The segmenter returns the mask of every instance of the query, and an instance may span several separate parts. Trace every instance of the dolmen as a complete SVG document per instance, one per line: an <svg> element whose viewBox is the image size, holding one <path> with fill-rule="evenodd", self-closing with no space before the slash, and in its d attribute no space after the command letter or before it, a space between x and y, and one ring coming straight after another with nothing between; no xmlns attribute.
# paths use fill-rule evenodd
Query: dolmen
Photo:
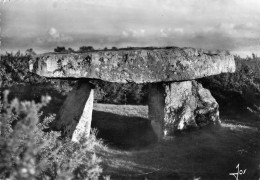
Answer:
<svg viewBox="0 0 260 180"><path fill-rule="evenodd" d="M111 82L122 83L129 83L129 82L149 84L148 107L149 110L148 115L152 127L159 140L166 135L170 135L178 131L194 127L201 127L210 124L220 124L218 104L208 89L203 88L201 84L196 81L196 79L223 73L234 73L236 68L234 57L225 51L217 51L215 52L192 48L156 48L152 49L140 48L130 50L104 50L81 53L70 53L66 54L56 53L48 53L34 56L30 61L30 71L42 76L49 78L74 79L79 79L78 83L68 95L57 116L57 129L61 130L63 134L77 142L83 137L88 137L90 133L94 98L94 87L89 81L95 79Z"/></svg>

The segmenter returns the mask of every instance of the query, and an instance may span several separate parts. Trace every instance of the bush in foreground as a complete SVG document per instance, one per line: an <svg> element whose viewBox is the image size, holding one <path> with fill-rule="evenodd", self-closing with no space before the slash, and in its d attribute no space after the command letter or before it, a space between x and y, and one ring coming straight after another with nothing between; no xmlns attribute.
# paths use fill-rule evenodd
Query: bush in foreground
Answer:
<svg viewBox="0 0 260 180"><path fill-rule="evenodd" d="M36 104L34 101L30 102L29 101L21 102L15 98L12 102L8 102L8 91L5 91L3 98L0 102L0 155L1 159L0 166L0 179L20 180L25 179L71 179L98 179L102 172L102 168L100 167L101 159L95 155L95 149L102 146L101 141L97 140L94 132L89 139L82 139L80 144L72 142L68 140L57 140L60 134L57 132L45 132L43 131L54 118L53 115L44 119L43 123L39 123L40 110L44 105L45 107L51 98L47 96L42 98L41 103Z"/></svg>

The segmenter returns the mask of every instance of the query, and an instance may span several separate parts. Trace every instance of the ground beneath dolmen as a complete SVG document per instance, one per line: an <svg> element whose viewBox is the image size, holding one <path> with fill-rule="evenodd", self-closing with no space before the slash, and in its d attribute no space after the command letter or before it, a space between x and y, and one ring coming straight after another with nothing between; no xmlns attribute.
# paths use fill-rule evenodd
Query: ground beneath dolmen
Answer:
<svg viewBox="0 0 260 180"><path fill-rule="evenodd" d="M236 173L238 163L240 171L246 169L245 174L239 175L238 180L255 180L260 178L260 133L258 129L260 123L247 117L235 116L222 116L222 127L218 128L211 127L207 127L194 131L184 132L171 138L165 139L161 143L156 143L154 134L147 119L147 114L148 110L147 106L120 105L100 104L94 104L93 121L93 128L98 128L99 131L98 136L104 140L106 147L98 150L97 154L103 158L102 166L105 175L110 175L111 179L169 179L206 180L217 179L215 180L237 179L228 173ZM44 115L51 113L56 113L64 100L65 96L46 87L28 86L16 86L11 89L10 98L17 97L22 100L26 99L39 101L42 94L48 94L52 96L52 101L43 111Z"/></svg>
<svg viewBox="0 0 260 180"><path fill-rule="evenodd" d="M100 132L99 137L102 137L108 145L105 149L101 150L97 153L103 158L104 173L110 175L112 179L213 179L234 179L236 178L228 173L237 173L236 167L239 163L239 170L246 170L244 175L239 175L239 179L246 179L251 180L260 178L260 133L253 123L234 121L227 119L222 119L222 126L218 128L211 127L182 133L170 138L165 139L159 143L154 142L154 136L147 121L147 106L118 105L98 104L94 105L93 123L94 127L99 128Z"/></svg>

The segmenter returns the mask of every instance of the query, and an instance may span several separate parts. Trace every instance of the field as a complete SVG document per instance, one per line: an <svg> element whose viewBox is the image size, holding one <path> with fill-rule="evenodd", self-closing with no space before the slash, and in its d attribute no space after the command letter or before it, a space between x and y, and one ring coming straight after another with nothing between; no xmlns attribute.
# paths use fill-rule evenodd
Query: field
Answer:
<svg viewBox="0 0 260 180"><path fill-rule="evenodd" d="M106 150L99 152L104 160L104 170L106 174L110 174L112 178L127 179L215 179L234 179L229 173L237 172L236 166L240 163L240 169L247 169L245 174L240 176L239 179L258 179L259 175L260 153L259 148L260 142L258 129L256 127L243 125L227 120L223 120L222 126L218 128L208 127L195 131L185 132L176 136L165 139L159 143L153 142L151 130L146 122L147 107L145 106L95 104L95 109L93 119L96 128L101 127L100 137L104 129L107 133L103 137L109 139L108 143L117 142L114 144L108 145ZM131 117L136 115L136 118Z"/></svg>

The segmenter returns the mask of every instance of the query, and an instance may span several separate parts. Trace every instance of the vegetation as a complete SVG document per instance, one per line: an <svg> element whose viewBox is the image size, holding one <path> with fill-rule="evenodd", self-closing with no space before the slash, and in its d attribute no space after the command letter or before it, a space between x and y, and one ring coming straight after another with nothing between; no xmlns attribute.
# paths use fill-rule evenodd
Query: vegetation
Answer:
<svg viewBox="0 0 260 180"><path fill-rule="evenodd" d="M96 86L95 91L95 101L101 103L125 104L147 104L148 88L146 84L141 84L129 83L125 84L113 83L101 81L90 81Z"/></svg>
<svg viewBox="0 0 260 180"><path fill-rule="evenodd" d="M34 74L29 71L29 61L33 52L32 50L27 50L25 55L19 52L15 53L16 54L10 53L6 53L5 55L1 55L0 66L1 67L0 72L0 82L4 87L14 85L14 84L25 83L35 84L47 82L47 80L42 77L38 76Z"/></svg>
<svg viewBox="0 0 260 180"><path fill-rule="evenodd" d="M78 51L79 52L85 52L92 51L95 49L91 46L81 46Z"/></svg>
<svg viewBox="0 0 260 180"><path fill-rule="evenodd" d="M39 123L40 109L45 106L50 100L50 96L42 97L41 103L29 102L30 101L21 102L16 98L12 102L8 102L8 91L5 91L3 98L0 102L0 153L1 157L0 168L0 179L20 180L25 179L75 179L98 179L102 172L102 169L100 165L101 160L95 153L95 149L103 146L101 141L96 139L95 132L87 139L82 139L80 144L71 142L70 140L59 140L59 133L54 131L48 132L44 132L44 129L48 128L48 124L54 119L54 116L46 117L42 123Z"/></svg>
<svg viewBox="0 0 260 180"><path fill-rule="evenodd" d="M74 49L70 48L66 49L65 47L61 47L59 46L55 48L54 51L54 52L59 53L72 53L76 52Z"/></svg>
<svg viewBox="0 0 260 180"><path fill-rule="evenodd" d="M59 47L59 46L55 48L54 51L55 52L65 52L66 51L65 47Z"/></svg>
<svg viewBox="0 0 260 180"><path fill-rule="evenodd" d="M203 85L205 87L211 90L212 95L214 96L222 109L223 110L232 111L232 108L236 114L238 112L249 113L248 108L256 109L254 108L260 105L260 58L253 54L252 57L248 57L244 59L238 56L235 56L236 68L236 73L223 74L210 77L202 78L204 79L199 80Z"/></svg>

